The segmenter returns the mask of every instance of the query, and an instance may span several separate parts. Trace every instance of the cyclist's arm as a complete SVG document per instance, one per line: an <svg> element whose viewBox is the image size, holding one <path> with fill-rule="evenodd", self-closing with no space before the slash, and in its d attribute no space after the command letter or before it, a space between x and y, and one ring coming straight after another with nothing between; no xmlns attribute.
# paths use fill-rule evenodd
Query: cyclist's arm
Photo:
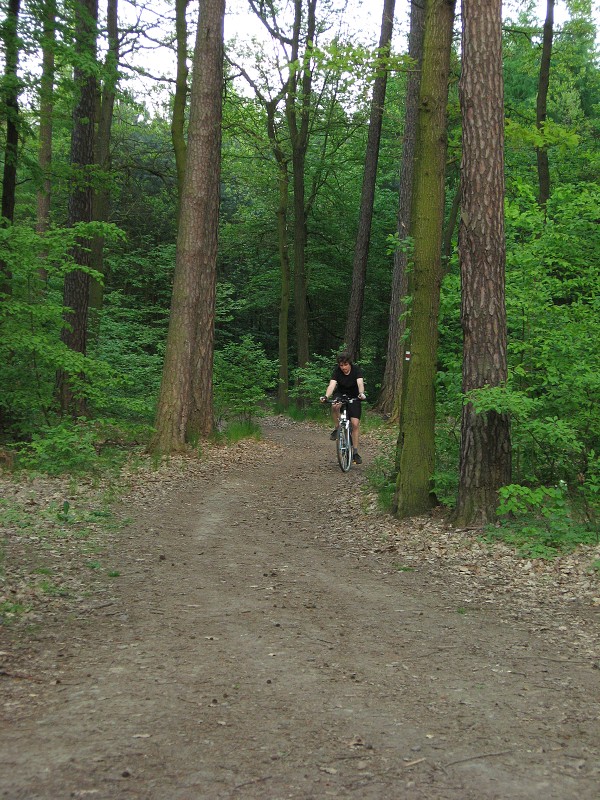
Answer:
<svg viewBox="0 0 600 800"><path fill-rule="evenodd" d="M337 386L337 381L336 381L332 379L329 383L325 392L325 398L330 399Z"/></svg>
<svg viewBox="0 0 600 800"><path fill-rule="evenodd" d="M362 377L358 377L357 380L357 385L358 389L359 397L362 396L361 400L365 395L364 379Z"/></svg>

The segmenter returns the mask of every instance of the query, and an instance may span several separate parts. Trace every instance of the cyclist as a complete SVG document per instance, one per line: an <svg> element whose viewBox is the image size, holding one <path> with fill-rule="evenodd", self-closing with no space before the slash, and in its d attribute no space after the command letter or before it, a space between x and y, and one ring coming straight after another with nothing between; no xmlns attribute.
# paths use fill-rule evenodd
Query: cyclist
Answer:
<svg viewBox="0 0 600 800"><path fill-rule="evenodd" d="M357 465L363 462L358 452L360 420L361 414L361 400L366 399L363 375L360 367L352 362L350 354L342 351L337 357L337 363L332 373L331 378L324 395L319 399L324 403L333 396L334 400L343 394L351 398L355 398L354 402L350 403L348 412L351 421L353 449L353 460ZM340 404L335 402L332 406L332 412L336 428L331 432L330 439L335 440L338 435Z"/></svg>

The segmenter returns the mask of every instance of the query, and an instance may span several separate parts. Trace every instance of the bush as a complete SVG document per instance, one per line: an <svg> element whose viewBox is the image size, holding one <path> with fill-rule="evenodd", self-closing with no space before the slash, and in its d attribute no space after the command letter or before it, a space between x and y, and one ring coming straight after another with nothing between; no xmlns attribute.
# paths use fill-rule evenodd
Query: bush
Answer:
<svg viewBox="0 0 600 800"><path fill-rule="evenodd" d="M569 499L567 484L562 481L559 485L551 487L541 486L533 488L516 484L503 487L499 490L500 501L497 512L503 519L499 528L489 527L487 534L488 539L500 539L514 546L522 556L534 558L552 558L559 554L572 551L580 544L594 544L599 542L598 530L576 517Z"/></svg>
<svg viewBox="0 0 600 800"><path fill-rule="evenodd" d="M268 359L262 347L253 340L252 336L244 335L239 343L231 343L214 353L214 410L218 423L237 418L249 422L256 416L262 413L260 406L265 400L269 391L273 390L276 385L278 370L276 362Z"/></svg>

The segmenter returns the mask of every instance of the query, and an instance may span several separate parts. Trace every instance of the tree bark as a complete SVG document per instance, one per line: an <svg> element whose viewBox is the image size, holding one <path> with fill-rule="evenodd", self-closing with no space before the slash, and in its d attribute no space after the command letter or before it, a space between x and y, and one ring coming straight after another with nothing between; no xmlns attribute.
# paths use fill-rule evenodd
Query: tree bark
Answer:
<svg viewBox="0 0 600 800"><path fill-rule="evenodd" d="M385 102L388 72L388 65L386 61L389 57L393 31L395 0L384 0L376 74L374 81L361 198L358 229L354 255L352 280L344 340L346 349L354 360L359 356L361 328L368 258L375 193L380 142Z"/></svg>
<svg viewBox="0 0 600 800"><path fill-rule="evenodd" d="M280 293L280 301L278 325L278 353L279 367L277 401L280 408L287 409L289 404L289 376L288 335L291 277L288 235L289 179L289 165L277 134L275 119L277 105L283 96L283 92L270 102L266 102L268 135L278 168L278 176L279 198L277 212L277 228L278 248L281 280Z"/></svg>
<svg viewBox="0 0 600 800"><path fill-rule="evenodd" d="M93 193L90 169L94 163L96 80L92 65L96 60L96 28L98 8L96 0L83 0L75 5L77 64L74 69L74 79L79 96L74 109L70 160L73 173L72 188L68 204L68 226L92 221L92 205ZM63 304L68 310L65 314L65 326L62 332L62 341L72 350L82 354L86 354L89 292L90 278L85 269L74 269L65 276ZM72 381L65 371L58 374L58 388L62 412L77 416L85 414L85 402L80 393L74 391ZM84 268L89 268L91 261L90 253L91 243L89 239L83 239L73 251L74 262Z"/></svg>
<svg viewBox="0 0 600 800"><path fill-rule="evenodd" d="M93 220L107 223L110 213L110 195L108 184L111 165L110 145L116 89L119 77L118 0L107 0L107 22L108 48L103 71L103 83L97 111L98 124L96 133L95 160L100 172L100 181L93 197ZM98 279L90 278L90 329L96 337L99 331L99 316L103 304L104 286ZM95 236L92 245L92 267L101 274L105 275L104 258L104 236Z"/></svg>
<svg viewBox="0 0 600 800"><path fill-rule="evenodd" d="M421 75L425 13L425 1L411 2L409 45L409 55L413 63L407 82L406 92L404 133L400 177L399 204L397 220L397 230L400 241L405 241L409 234L412 202L414 165L418 112L419 90ZM405 299L408 293L408 277L407 272L408 252L405 247L394 252L386 363L381 390L377 406L379 411L390 416L392 420L398 422L403 379L404 352L408 349L405 342L406 322L405 316L406 308Z"/></svg>
<svg viewBox="0 0 600 800"><path fill-rule="evenodd" d="M19 105L18 101L20 88L18 75L19 41L17 34L17 27L20 9L20 0L9 0L6 16L2 28L2 37L5 55L4 86L3 98L6 117L6 133L1 204L1 225L11 225L14 220L18 155L19 123ZM4 260L0 258L0 293L10 294L12 276Z"/></svg>
<svg viewBox="0 0 600 800"><path fill-rule="evenodd" d="M52 145L53 123L55 56L56 34L56 0L47 0L44 6L42 49L42 72L40 84L39 164L42 175L42 182L37 194L37 216L36 231L43 236L47 231L49 226L51 195L51 185L50 170L52 163ZM41 278L46 279L45 271L41 270Z"/></svg>
<svg viewBox="0 0 600 800"><path fill-rule="evenodd" d="M293 201L294 215L294 302L298 366L303 367L309 362L308 310L307 305L308 286L306 266L307 225L305 199L305 163L309 137L309 127L312 102L312 71L311 56L314 45L317 0L308 0L304 54L300 55L300 45L302 25L302 0L294 0L295 14L292 42L291 65L292 73L285 100L286 106L286 113L292 148Z"/></svg>
<svg viewBox="0 0 600 800"><path fill-rule="evenodd" d="M188 0L175 0L176 22L177 64L173 114L171 126L171 133L175 157L179 206L180 206L185 176L186 144L184 132L185 112L188 89L187 42L187 32L186 13Z"/></svg>
<svg viewBox="0 0 600 800"><path fill-rule="evenodd" d="M218 232L223 68L223 32L225 0L201 0L194 56L186 164L178 233L176 261L169 328L156 421L156 433L150 448L164 454L184 449L189 441L211 434L213 429L212 381Z"/></svg>
<svg viewBox="0 0 600 800"><path fill-rule="evenodd" d="M197 219L199 229L198 254L200 289L196 333L196 348L193 364L193 404L187 431L188 441L199 436L205 438L212 434L214 429L213 400L213 366L219 218L222 117L225 0L204 0L200 5L198 55L194 64L194 83L191 100L200 111L192 121L191 110L186 161L193 158L195 165L185 175L191 179L193 191L200 203ZM184 192L184 203L188 203L189 192Z"/></svg>
<svg viewBox="0 0 600 800"><path fill-rule="evenodd" d="M412 297L410 320L411 340L411 357L403 391L398 442L398 473L394 503L396 516L403 517L417 515L429 511L434 501L431 485L435 462L435 386L441 270L441 257L444 205L448 84L455 3L447 0L427 0L426 9L423 59L419 101L418 130L415 157L415 177L411 219L411 231L414 243L413 266L409 279L409 292Z"/></svg>
<svg viewBox="0 0 600 800"><path fill-rule="evenodd" d="M507 376L506 346L504 196L504 121L501 31L501 0L483 4L475 0L462 0L462 71L459 86L463 134L461 218L459 230L459 247L462 287L461 317L464 340L462 389L465 394L475 389L503 385ZM511 468L510 432L508 415L495 412L477 413L469 402L462 410L459 492L455 518L458 525L483 524L495 518L498 488L510 482Z"/></svg>
<svg viewBox="0 0 600 800"><path fill-rule="evenodd" d="M549 87L551 58L553 42L553 25L555 0L547 0L547 8L545 21L543 29L543 41L540 68L536 109L536 125L539 132L543 134L547 115L547 100ZM541 146L536 148L539 190L538 197L538 203L544 210L550 195L550 176L548 154L546 146Z"/></svg>

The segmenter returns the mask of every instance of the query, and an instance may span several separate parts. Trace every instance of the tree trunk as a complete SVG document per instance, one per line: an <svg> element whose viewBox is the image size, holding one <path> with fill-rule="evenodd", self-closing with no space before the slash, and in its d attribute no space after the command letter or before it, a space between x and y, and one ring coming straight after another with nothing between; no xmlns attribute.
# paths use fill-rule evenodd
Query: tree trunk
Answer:
<svg viewBox="0 0 600 800"><path fill-rule="evenodd" d="M400 179L399 202L397 229L400 241L405 241L409 234L413 187L414 160L418 115L419 90L421 75L425 13L425 3L411 2L409 46L409 55L414 64L408 77L406 91L404 132ZM407 274L408 254L407 248L401 248L394 253L388 332L387 355L382 387L377 406L379 411L390 416L394 421L398 421L403 378L404 352L408 349L405 342L406 320L404 315L406 311L405 299L408 292L408 278Z"/></svg>
<svg viewBox="0 0 600 800"><path fill-rule="evenodd" d="M73 173L72 188L68 205L68 224L72 226L80 222L90 222L92 218L92 202L93 194L90 170L94 162L94 132L96 97L96 80L92 66L96 61L96 42L97 0L85 0L75 5L76 23L76 47L78 62L74 69L74 80L79 96L74 110L70 160ZM86 354L89 290L89 274L83 270L75 269L65 276L63 304L69 310L65 314L65 326L62 332L62 340L70 349L82 354ZM62 412L78 416L85 413L85 402L80 392L74 392L72 381L64 371L58 374L58 388ZM87 269L90 265L90 241L85 239L74 249L73 256L75 263Z"/></svg>
<svg viewBox="0 0 600 800"><path fill-rule="evenodd" d="M108 222L110 211L110 195L108 184L111 164L110 145L116 89L119 77L118 0L108 0L107 13L108 48L103 73L103 82L98 111L98 122L96 134L96 142L95 159L100 171L100 181L93 198L93 219L102 222ZM90 279L90 330L96 337L99 332L99 317L103 302L104 287L102 283L94 278ZM97 236L93 239L91 264L94 269L104 275L104 237Z"/></svg>
<svg viewBox="0 0 600 800"><path fill-rule="evenodd" d="M302 26L302 0L295 0L295 13L292 46L292 54L290 67L293 71L286 96L286 114L290 135L292 150L293 198L294 216L294 300L297 354L298 365L303 368L309 361L309 339L308 326L306 257L307 229L305 198L305 162L308 143L311 106L312 76L311 54L313 49L316 24L316 10L317 0L308 0L304 54L300 58L300 41ZM298 71L302 77L298 81ZM298 70L299 60L302 66Z"/></svg>
<svg viewBox="0 0 600 800"><path fill-rule="evenodd" d="M180 206L183 189L185 174L186 144L184 132L185 112L188 89L187 42L187 32L186 13L188 0L175 0L176 23L177 64L173 114L171 126L171 133L174 151L177 177L178 200Z"/></svg>
<svg viewBox="0 0 600 800"><path fill-rule="evenodd" d="M289 177L288 163L278 138L275 123L275 113L279 97L270 102L266 103L268 122L268 133L278 169L279 200L277 211L277 229L279 258L281 279L279 317L278 324L278 344L279 368L277 401L280 408L287 409L289 404L289 378L288 333L291 280L288 235Z"/></svg>
<svg viewBox="0 0 600 800"><path fill-rule="evenodd" d="M47 0L44 6L42 50L42 73L40 83L39 161L40 170L42 174L42 182L37 194L37 216L36 231L43 236L47 231L49 226L51 193L51 186L50 171L52 159L53 108L54 102L53 98L54 86L56 31L56 0ZM46 278L45 270L41 270L42 279Z"/></svg>
<svg viewBox="0 0 600 800"><path fill-rule="evenodd" d="M0 224L12 224L14 220L18 150L19 126L19 106L18 102L20 87L18 75L19 41L17 33L17 27L20 9L20 0L9 0L6 16L2 28L2 37L5 55L4 86L3 96L6 119L6 141L5 145ZM12 277L6 263L0 258L0 293L10 294Z"/></svg>
<svg viewBox="0 0 600 800"><path fill-rule="evenodd" d="M460 181L459 179L453 198L446 227L444 233L443 239L442 258L443 270L444 274L448 274L450 267L450 260L452 256L453 249L452 245L454 233L456 228L460 206L461 196Z"/></svg>
<svg viewBox="0 0 600 800"><path fill-rule="evenodd" d="M281 277L278 342L279 368L279 374L277 400L280 408L287 409L289 404L289 373L288 350L288 330L290 295L291 277L287 236L287 213L289 180L287 167L280 166L279 173L279 195L280 199L277 214L278 240Z"/></svg>
<svg viewBox="0 0 600 800"><path fill-rule="evenodd" d="M216 265L218 233L223 67L223 32L225 0L201 0L194 56L186 164L178 233L176 261L168 336L156 422L156 434L150 448L160 453L182 450L190 440L209 435L213 429L212 382L216 285Z"/></svg>
<svg viewBox="0 0 600 800"><path fill-rule="evenodd" d="M213 371L219 216L220 204L220 176L221 154L225 0L204 0L200 5L198 54L195 58L191 101L200 111L190 120L187 161L194 160L186 175L190 177L193 191L200 201L199 214L196 218L199 230L197 259L199 264L200 291L196 333L196 347L193 364L193 404L187 431L188 440L211 435L214 429L213 400ZM189 194L185 192L184 201L187 205Z"/></svg>
<svg viewBox="0 0 600 800"><path fill-rule="evenodd" d="M407 372L400 415L399 448L399 471L396 484L395 511L400 518L428 512L433 502L431 483L435 461L435 386L438 328L438 317L441 277L441 255L444 209L444 180L445 174L448 84L455 3L444 0L428 0L426 7L423 59L419 101L418 130L415 157L415 177L411 219L411 231L414 242L413 267L409 280L409 291L412 297L410 322L411 338L411 360Z"/></svg>
<svg viewBox="0 0 600 800"><path fill-rule="evenodd" d="M547 7L545 23L543 29L543 42L539 78L536 112L536 127L543 135L547 114L547 100L550 76L550 68L553 40L553 25L555 0L547 0ZM537 166L539 186L538 203L544 210L550 195L550 174L547 148L542 146L536 148L537 158Z"/></svg>
<svg viewBox="0 0 600 800"><path fill-rule="evenodd" d="M384 0L377 64L376 77L374 82L369 125L357 236L354 255L352 280L344 340L346 349L354 359L358 358L360 347L360 337L367 267L376 183L378 160L385 101L388 71L387 60L389 56L393 31L395 0Z"/></svg>
<svg viewBox="0 0 600 800"><path fill-rule="evenodd" d="M459 86L463 135L461 220L459 230L459 252L461 264L462 293L461 316L464 339L462 390L466 394L476 388L501 386L507 378L506 348L504 203L503 86L501 35L501 0L483 4L475 0L462 0L462 71ZM511 470L510 432L508 415L495 412L476 413L471 403L464 405L462 413L459 492L455 520L460 526L487 523L495 518L498 488L510 482Z"/></svg>

